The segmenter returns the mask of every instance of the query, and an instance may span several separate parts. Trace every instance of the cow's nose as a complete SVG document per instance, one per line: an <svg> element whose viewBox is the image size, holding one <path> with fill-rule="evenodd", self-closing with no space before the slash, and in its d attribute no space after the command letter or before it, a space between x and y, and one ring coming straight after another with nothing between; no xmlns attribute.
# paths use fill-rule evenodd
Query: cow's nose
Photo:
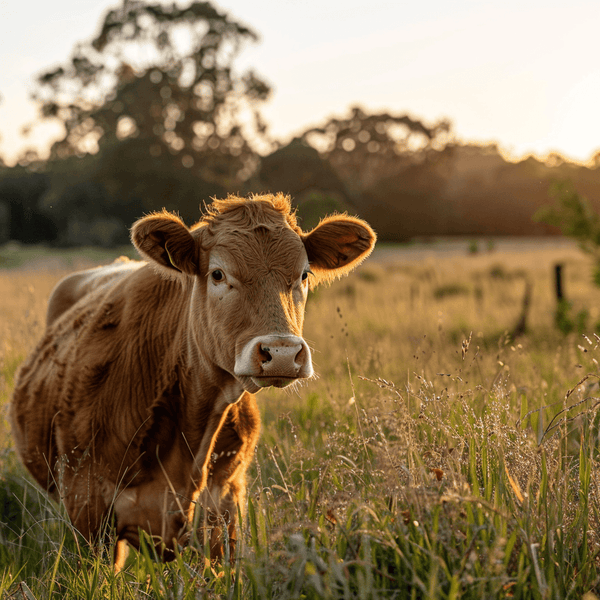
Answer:
<svg viewBox="0 0 600 600"><path fill-rule="evenodd" d="M237 357L235 367L235 376L251 377L259 387L274 385L281 388L296 379L310 377L313 373L310 351L305 341L299 336L274 334L254 338L248 342Z"/></svg>
<svg viewBox="0 0 600 600"><path fill-rule="evenodd" d="M268 343L260 342L258 351L260 352L262 360L261 366L264 373L267 375L271 374L276 375L282 373L289 373L294 372L296 375L300 370L304 361L305 347L301 344L284 345L279 343Z"/></svg>

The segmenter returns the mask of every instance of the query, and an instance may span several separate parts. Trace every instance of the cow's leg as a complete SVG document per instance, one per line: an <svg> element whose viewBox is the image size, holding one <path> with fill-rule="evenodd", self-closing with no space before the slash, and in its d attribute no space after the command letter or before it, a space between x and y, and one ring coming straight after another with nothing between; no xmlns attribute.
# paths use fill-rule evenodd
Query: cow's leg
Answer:
<svg viewBox="0 0 600 600"><path fill-rule="evenodd" d="M114 572L117 573L121 571L124 567L127 558L129 553L129 545L126 539L119 539L115 547L114 556Z"/></svg>
<svg viewBox="0 0 600 600"><path fill-rule="evenodd" d="M127 545L139 550L141 542L139 532L144 531L149 537L146 541L154 544L157 556L166 562L174 559L177 546L186 542L188 537L188 516L190 500L185 498L185 494L176 489L177 482L169 481L166 471L170 466L167 461L163 466L165 472L160 471L154 474L155 476L139 485L119 490L113 504L118 542L115 557L115 571L122 569L121 560L125 562Z"/></svg>
<svg viewBox="0 0 600 600"><path fill-rule="evenodd" d="M260 430L260 420L254 397L246 393L238 404L231 407L222 426L218 431L211 453L206 462L206 484L199 499L200 505L204 507L208 524L212 529L210 542L211 550L211 558L222 558L224 554L223 541L224 528L226 527L230 546L230 557L233 561L237 534L236 528L238 512L243 505L246 493L246 472L253 457Z"/></svg>
<svg viewBox="0 0 600 600"><path fill-rule="evenodd" d="M109 507L106 502L101 483L94 471L94 465L87 463L73 469L68 465L63 465L62 473L59 461L58 472L58 494L65 507L74 526L89 543L97 543L104 528L108 525L107 518L110 513Z"/></svg>
<svg viewBox="0 0 600 600"><path fill-rule="evenodd" d="M210 544L211 552L211 558L221 559L224 555L224 529L227 528L227 536L229 543L229 558L234 561L237 536L236 528L238 512L243 505L246 493L246 473L249 463L254 451L254 444L245 442L236 437L224 435L217 440L209 468L209 475L206 488L203 493L202 505L206 508L208 525L212 528ZM224 449L222 444L225 440L228 442Z"/></svg>
<svg viewBox="0 0 600 600"><path fill-rule="evenodd" d="M227 529L227 540L229 547L229 557L232 563L235 558L235 553L237 538L237 518L245 493L245 486L243 481L228 482L224 495L223 491L216 486L209 486L208 493L212 492L213 496L217 494L222 494L217 503L216 510L210 507L207 511L207 521L212 530L210 542L210 555L212 559L222 559L226 553L225 548L225 541L224 530Z"/></svg>

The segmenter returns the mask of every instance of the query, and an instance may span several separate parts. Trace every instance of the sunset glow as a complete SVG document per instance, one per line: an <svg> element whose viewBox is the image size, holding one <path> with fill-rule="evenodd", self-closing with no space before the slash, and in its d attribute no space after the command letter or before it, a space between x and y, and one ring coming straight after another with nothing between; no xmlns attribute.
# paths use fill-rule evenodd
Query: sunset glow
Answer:
<svg viewBox="0 0 600 600"><path fill-rule="evenodd" d="M600 70L597 66L597 26L600 21L600 4L591 0L576 0L567 7L562 3L533 0L481 4L464 0L450 4L439 0L419 6L376 0L367 9L357 0L322 2L311 0L277 3L272 0L220 0L219 7L258 32L262 41L241 51L239 70L251 67L273 85L274 93L262 112L273 137L283 140L334 115L340 115L357 103L371 110L406 112L431 123L445 117L452 121L457 139L477 143L497 142L505 153L515 158L533 153L542 158L554 151L573 161L586 162L600 149ZM60 130L50 125L33 127L26 138L21 133L24 126L36 120L36 107L29 99L35 75L68 60L76 43L93 35L104 12L113 5L109 0L60 0L32 11L28 5L13 3L0 20L2 69L0 73L0 156L10 164L29 146L44 154L50 141L60 135Z"/></svg>

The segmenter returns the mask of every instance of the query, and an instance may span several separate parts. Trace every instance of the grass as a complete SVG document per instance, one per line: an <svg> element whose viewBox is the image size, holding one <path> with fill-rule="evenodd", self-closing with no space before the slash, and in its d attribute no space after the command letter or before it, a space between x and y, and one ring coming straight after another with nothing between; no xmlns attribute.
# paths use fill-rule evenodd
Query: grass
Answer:
<svg viewBox="0 0 600 600"><path fill-rule="evenodd" d="M12 241L0 247L0 269L25 267L31 268L52 268L56 270L65 266L74 270L88 267L92 265L109 262L119 255L124 255L130 258L137 258L137 253L131 245L121 247L117 250L113 249L95 247L75 248L64 248L60 249L37 245L25 245Z"/></svg>
<svg viewBox="0 0 600 600"><path fill-rule="evenodd" d="M314 294L309 301L305 334L313 349L318 377L294 393L269 389L258 395L263 421L263 434L251 472L238 561L213 565L205 560L201 539L167 565L153 559L151 548L133 553L124 572L115 577L110 568L111 547L89 548L73 530L62 508L47 500L30 481L14 454L6 422L0 420L0 506L0 598L366 598L536 598L600 598L599 395L600 338L595 337L600 290L592 286L590 264L572 249L555 253L485 254L404 264L393 261L367 263L354 275ZM7 405L17 366L42 333L46 297L64 271L28 271L0 271L0 352L0 403ZM587 319L568 335L556 327L551 264L564 263L565 291L574 315L585 312ZM520 315L527 280L533 286L526 333L515 340L510 335Z"/></svg>

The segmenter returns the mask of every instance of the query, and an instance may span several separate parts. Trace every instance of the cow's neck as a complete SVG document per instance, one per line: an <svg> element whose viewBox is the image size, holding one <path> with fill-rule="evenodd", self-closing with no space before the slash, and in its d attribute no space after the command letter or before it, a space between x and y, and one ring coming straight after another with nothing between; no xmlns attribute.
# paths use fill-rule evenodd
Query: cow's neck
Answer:
<svg viewBox="0 0 600 600"><path fill-rule="evenodd" d="M235 377L215 364L206 347L202 347L194 336L189 334L189 327L178 329L178 334L173 341L178 344L179 351L177 363L171 367L180 379L181 399L180 430L185 442L187 456L193 463L191 476L197 491L206 485L207 468L216 438L231 406L235 405L245 393L243 386ZM191 303L188 301L186 317L181 320L189 324L192 319Z"/></svg>
<svg viewBox="0 0 600 600"><path fill-rule="evenodd" d="M199 348L192 337L188 336L185 345L185 354L183 358L185 366L184 371L185 375L182 387L187 422L193 423L200 419L205 420L209 414L220 415L224 414L230 406L237 403L244 394L244 389L241 384L234 376L217 366L203 350Z"/></svg>
<svg viewBox="0 0 600 600"><path fill-rule="evenodd" d="M228 410L240 400L244 393L241 383L232 375L216 365L210 351L202 340L190 333L192 327L198 327L198 331L203 332L197 321L197 313L193 310L194 296L184 282L183 286L167 284L161 292L165 294L161 303L163 319L153 332L154 344L163 350L159 372L154 373L155 385L162 390L178 389L180 393L177 429L183 439L180 456L182 463L177 468L181 468L185 463L194 465L191 472L194 489L201 489L206 483L207 467L217 434L227 415ZM176 398L170 398L168 402L174 402Z"/></svg>

